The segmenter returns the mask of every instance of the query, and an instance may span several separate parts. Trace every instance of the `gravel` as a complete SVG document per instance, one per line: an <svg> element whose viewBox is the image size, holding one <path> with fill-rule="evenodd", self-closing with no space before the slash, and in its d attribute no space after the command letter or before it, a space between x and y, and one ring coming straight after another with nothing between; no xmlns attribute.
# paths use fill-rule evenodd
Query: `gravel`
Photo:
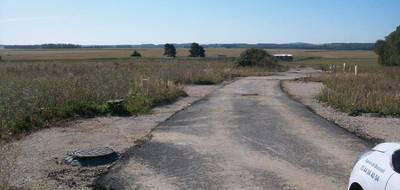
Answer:
<svg viewBox="0 0 400 190"><path fill-rule="evenodd" d="M329 120L334 122L340 126L362 138L369 140L376 143L383 142L387 142L400 141L400 118L382 117L375 117L374 115L366 114L354 117L342 112L336 110L323 103L318 102L314 97L318 94L323 86L323 84L319 82L311 82L289 81L284 81L282 84L283 89L293 98L299 101L308 107L316 113Z"/></svg>
<svg viewBox="0 0 400 190"><path fill-rule="evenodd" d="M186 86L185 90L188 96L180 99L172 104L157 107L152 110L152 114L135 117L103 117L88 119L81 119L65 123L58 127L54 127L41 130L12 143L2 146L2 150L10 150L5 154L1 154L0 166L1 170L0 177L6 176L7 178L7 186L19 188L36 189L90 189L93 181L96 177L108 171L112 164L94 167L75 167L64 164L63 159L70 153L78 149L86 149L96 147L109 147L122 154L132 147L142 142L151 135L150 133L157 125L166 120L177 112L189 106L193 103L205 97L220 86L213 85L211 86Z"/></svg>

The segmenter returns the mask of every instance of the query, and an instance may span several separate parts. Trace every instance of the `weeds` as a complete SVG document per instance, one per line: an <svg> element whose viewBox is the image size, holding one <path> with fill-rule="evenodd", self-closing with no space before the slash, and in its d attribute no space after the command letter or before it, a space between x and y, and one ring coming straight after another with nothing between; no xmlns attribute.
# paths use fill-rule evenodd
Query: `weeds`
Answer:
<svg viewBox="0 0 400 190"><path fill-rule="evenodd" d="M378 113L383 115L400 116L400 78L399 74L400 70L399 68L382 68L373 71L371 70L364 70L364 73L354 76L354 74L342 73L332 74L326 77L321 78L325 86L317 99L323 102L327 102L331 106L348 113L354 116L359 115L362 113Z"/></svg>
<svg viewBox="0 0 400 190"><path fill-rule="evenodd" d="M153 107L157 105L172 102L177 98L185 95L182 84L216 84L226 79L237 76L244 76L254 74L260 75L270 73L267 68L262 69L250 68L241 70L233 68L233 61L229 59L221 60L204 58L206 59L178 58L174 59L160 58L143 58L138 59L81 60L37 61L5 61L0 66L0 139L6 139L22 132L27 132L49 126L55 121L68 118L101 116L109 114L116 115L141 114L150 112ZM124 99L121 106L114 107L106 101ZM142 81L147 81L145 85Z"/></svg>

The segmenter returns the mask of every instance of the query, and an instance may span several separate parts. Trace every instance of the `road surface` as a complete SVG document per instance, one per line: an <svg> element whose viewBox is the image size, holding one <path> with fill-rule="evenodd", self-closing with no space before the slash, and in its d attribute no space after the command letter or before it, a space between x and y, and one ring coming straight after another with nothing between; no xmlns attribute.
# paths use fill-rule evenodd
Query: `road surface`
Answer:
<svg viewBox="0 0 400 190"><path fill-rule="evenodd" d="M297 77L299 73L287 72L280 76L254 77L243 78L215 91L209 97L178 113L156 129L151 140L140 147L133 149L127 160L99 180L103 186L118 189L269 189L301 189L305 190L318 189L346 189L349 175L351 171L352 163L361 152L367 149L369 145L348 132L316 115L300 104L287 97L281 90L279 86L280 80Z"/></svg>

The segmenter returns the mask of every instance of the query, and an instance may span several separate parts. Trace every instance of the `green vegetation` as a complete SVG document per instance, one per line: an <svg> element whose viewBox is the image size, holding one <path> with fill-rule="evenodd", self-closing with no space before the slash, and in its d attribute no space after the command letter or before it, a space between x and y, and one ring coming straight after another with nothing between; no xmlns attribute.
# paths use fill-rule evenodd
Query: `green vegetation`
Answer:
<svg viewBox="0 0 400 190"><path fill-rule="evenodd" d="M259 49L253 48L252 49L248 49L243 52L240 56L236 63L237 66L242 66L240 67L249 66L255 66L270 67L274 67L278 65L276 61L273 56L263 49Z"/></svg>
<svg viewBox="0 0 400 190"><path fill-rule="evenodd" d="M385 40L378 40L376 43L375 47L375 51L379 56L379 63L383 65L392 66L400 66L400 26L398 26L397 29L386 37Z"/></svg>
<svg viewBox="0 0 400 190"><path fill-rule="evenodd" d="M192 43L191 47L189 51L190 53L190 57L205 57L205 52L204 48L197 43Z"/></svg>
<svg viewBox="0 0 400 190"><path fill-rule="evenodd" d="M176 57L176 49L174 45L172 44L165 44L164 49L164 56L171 57Z"/></svg>
<svg viewBox="0 0 400 190"><path fill-rule="evenodd" d="M141 57L141 55L137 50L133 50L135 51L131 54L131 57Z"/></svg>

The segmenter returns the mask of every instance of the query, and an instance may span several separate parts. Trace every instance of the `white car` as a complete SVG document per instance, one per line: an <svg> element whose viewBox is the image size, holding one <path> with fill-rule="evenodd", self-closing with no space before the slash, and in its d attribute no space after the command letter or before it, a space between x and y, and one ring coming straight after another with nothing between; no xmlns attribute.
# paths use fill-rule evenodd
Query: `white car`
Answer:
<svg viewBox="0 0 400 190"><path fill-rule="evenodd" d="M349 182L348 190L400 190L400 143L383 143L378 145L371 150L361 155L355 164L353 168Z"/></svg>

